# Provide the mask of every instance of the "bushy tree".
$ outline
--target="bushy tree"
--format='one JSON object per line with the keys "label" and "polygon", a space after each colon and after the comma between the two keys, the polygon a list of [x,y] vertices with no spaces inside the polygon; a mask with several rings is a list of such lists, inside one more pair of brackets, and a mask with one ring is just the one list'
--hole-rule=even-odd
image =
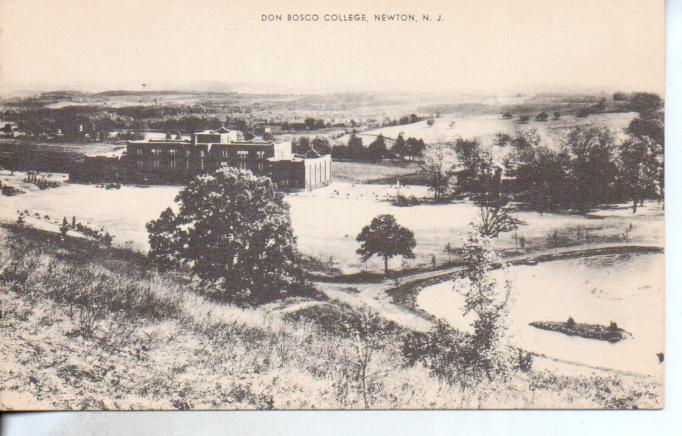
{"label": "bushy tree", "polygon": [[362,138],[360,138],[356,133],[354,129],[349,138],[348,143],[348,153],[351,159],[360,160],[366,159],[367,155],[367,151],[363,144]]}
{"label": "bushy tree", "polygon": [[472,326],[479,345],[484,349],[494,349],[499,343],[504,333],[504,320],[511,293],[511,282],[500,284],[491,274],[491,270],[496,264],[500,264],[501,260],[493,248],[491,239],[475,231],[470,231],[462,247],[462,260],[466,267],[463,276],[463,280],[455,282],[455,290],[464,296],[463,316],[473,312],[477,317]]}
{"label": "bushy tree", "polygon": [[364,408],[369,408],[373,402],[376,393],[380,392],[383,386],[382,379],[388,375],[388,369],[375,364],[376,355],[390,344],[395,333],[395,327],[382,319],[378,314],[367,309],[357,311],[349,320],[340,322],[338,330],[343,336],[348,338],[348,348],[341,351],[339,362],[342,382],[337,384],[337,391],[340,397],[344,399],[343,403],[352,403],[347,400],[353,390],[361,398]]}
{"label": "bushy tree", "polygon": [[636,92],[629,98],[629,109],[636,112],[644,113],[657,112],[663,105],[663,101],[659,95],[655,93],[643,92]]}
{"label": "bushy tree", "polygon": [[214,290],[221,299],[242,303],[260,303],[272,300],[295,291],[295,286],[300,283],[302,276],[298,263],[299,259],[288,206],[269,178],[255,176],[251,172],[228,167],[192,179],[176,198],[178,213],[166,208],[159,218],[147,224],[150,246],[149,256],[154,261],[164,266],[185,266],[198,276],[207,287]]}
{"label": "bushy tree", "polygon": [[368,147],[367,152],[368,158],[375,161],[383,159],[387,154],[387,150],[385,140],[382,134],[379,134],[374,141],[372,141]]}
{"label": "bushy tree", "polygon": [[312,147],[321,155],[326,155],[331,153],[331,148],[329,140],[326,137],[316,136],[311,142]]}
{"label": "bushy tree", "polygon": [[348,148],[348,146],[341,144],[337,144],[331,147],[331,155],[333,159],[337,159],[341,160],[350,158]]}
{"label": "bushy tree", "polygon": [[457,155],[455,151],[451,146],[441,143],[436,143],[427,145],[423,153],[423,161],[421,165],[421,170],[426,177],[427,184],[430,190],[434,192],[434,197],[438,199],[442,198],[454,190],[456,182],[454,172],[458,163]]}
{"label": "bushy tree", "polygon": [[361,245],[356,252],[361,255],[362,260],[365,261],[375,255],[382,257],[384,261],[385,274],[388,274],[388,259],[395,256],[402,256],[405,258],[415,258],[413,250],[416,245],[413,232],[406,228],[399,225],[393,215],[386,214],[379,215],[372,220],[370,224],[364,227],[356,239]]}
{"label": "bushy tree", "polygon": [[292,146],[293,152],[297,154],[304,155],[310,151],[311,147],[311,140],[307,137],[303,136],[292,140]]}
{"label": "bushy tree", "polygon": [[647,137],[641,138],[634,137],[623,142],[621,146],[618,160],[619,178],[619,184],[626,194],[633,201],[633,213],[636,213],[638,203],[648,196],[650,197],[656,195],[659,189],[657,185],[659,177],[659,171],[662,171],[662,161],[659,161],[659,145]]}
{"label": "bushy tree", "polygon": [[405,150],[404,154],[412,158],[412,159],[416,159],[417,157],[422,156],[426,145],[422,138],[418,139],[413,137],[409,137],[406,142]]}
{"label": "bushy tree", "polygon": [[471,185],[473,202],[478,206],[480,215],[480,222],[475,226],[480,234],[487,237],[496,237],[501,233],[515,230],[522,222],[512,216],[511,210],[508,206],[510,199],[502,190],[501,178],[503,169],[496,165],[491,157],[484,154]]}
{"label": "bushy tree", "polygon": [[617,173],[614,156],[614,152],[616,148],[616,138],[614,132],[606,126],[594,127],[576,126],[570,130],[564,139],[563,150],[570,159],[569,166],[568,183],[565,187],[571,198],[572,206],[581,209],[602,203],[613,199],[615,178]]}
{"label": "bushy tree", "polygon": [[640,138],[648,138],[662,146],[665,144],[664,123],[663,114],[659,113],[647,114],[634,118],[630,123],[628,127],[628,132],[633,136]]}
{"label": "bushy tree", "polygon": [[113,237],[107,232],[106,231],[101,240],[104,245],[104,246],[109,247],[111,246],[113,241]]}
{"label": "bushy tree", "polygon": [[404,138],[402,133],[400,133],[396,139],[391,149],[392,153],[396,155],[403,157],[405,156],[407,151],[406,148],[406,142]]}
{"label": "bushy tree", "polygon": [[471,330],[466,332],[450,327],[445,320],[438,320],[428,333],[414,333],[407,336],[402,344],[402,354],[407,364],[422,363],[436,376],[452,384],[457,384],[464,390],[472,389],[483,381],[506,380],[512,369],[523,367],[513,362],[515,358],[523,362],[524,371],[530,368],[529,357],[509,346],[505,341],[506,319],[512,289],[510,282],[499,283],[491,274],[492,267],[501,261],[492,248],[491,239],[482,236],[476,231],[471,231],[465,240],[462,250],[462,259],[465,265],[463,276],[454,282],[454,290],[464,296],[462,315],[475,314],[474,318],[470,325]]}

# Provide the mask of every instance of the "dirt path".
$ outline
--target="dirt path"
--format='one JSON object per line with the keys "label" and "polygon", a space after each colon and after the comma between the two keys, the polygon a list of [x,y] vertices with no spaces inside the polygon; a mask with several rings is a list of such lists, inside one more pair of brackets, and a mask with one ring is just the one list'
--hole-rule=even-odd
{"label": "dirt path", "polygon": [[[433,319],[404,305],[395,303],[387,291],[396,288],[395,280],[385,280],[378,283],[338,283],[316,282],[317,288],[331,299],[339,301],[358,308],[368,308],[378,313],[386,319],[412,330],[425,332],[431,328]],[[533,264],[541,262],[570,258],[585,257],[610,254],[631,253],[663,252],[663,248],[656,245],[647,245],[632,243],[600,243],[580,246],[566,247],[561,247],[508,257],[503,260],[511,264]],[[444,269],[417,273],[406,276],[400,278],[399,286],[410,284],[416,285],[420,282],[441,277],[446,278],[451,275],[464,270],[463,265]],[[579,363],[566,361],[548,356],[539,356],[535,357],[546,360],[545,364],[571,366],[577,365],[589,370],[618,372],[603,368],[592,367]]]}
{"label": "dirt path", "polygon": [[[378,312],[385,317],[409,328],[413,328],[417,325],[423,328],[430,326],[431,322],[421,315],[413,311],[394,303],[386,292],[395,287],[454,274],[465,270],[463,265],[438,270],[421,272],[401,277],[396,285],[396,280],[388,279],[378,283],[332,283],[320,281],[315,283],[319,290],[323,292],[329,297],[356,307],[368,307]],[[515,265],[522,264],[530,264],[561,259],[623,253],[654,252],[659,252],[663,250],[661,246],[622,242],[620,243],[604,243],[548,249],[504,258],[504,262]]]}

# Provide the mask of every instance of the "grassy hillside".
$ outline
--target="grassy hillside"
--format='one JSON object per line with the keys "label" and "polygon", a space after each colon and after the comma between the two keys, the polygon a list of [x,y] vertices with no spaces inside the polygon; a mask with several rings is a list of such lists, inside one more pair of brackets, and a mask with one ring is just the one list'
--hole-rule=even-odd
{"label": "grassy hillside", "polygon": [[404,367],[398,350],[404,330],[330,300],[303,298],[288,299],[257,308],[239,308],[206,299],[191,279],[179,274],[156,273],[142,256],[126,250],[99,247],[93,242],[15,226],[2,226],[0,234],[0,409],[255,409],[322,408],[583,407],[656,407],[661,387],[647,378],[596,373],[573,377],[558,376],[542,370],[516,374],[503,385],[480,384],[474,391],[462,391],[431,376],[424,367]]}

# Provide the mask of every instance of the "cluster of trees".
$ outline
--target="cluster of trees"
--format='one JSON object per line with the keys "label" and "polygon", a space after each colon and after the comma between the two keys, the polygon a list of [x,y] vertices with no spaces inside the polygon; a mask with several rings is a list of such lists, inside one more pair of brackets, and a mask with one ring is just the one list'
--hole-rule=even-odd
{"label": "cluster of trees", "polygon": [[421,169],[429,189],[434,192],[435,199],[444,199],[457,192],[469,191],[474,192],[480,184],[480,180],[490,172],[497,172],[499,178],[499,172],[493,162],[492,157],[482,146],[478,139],[459,139],[451,143],[435,143],[427,145],[423,152],[423,158]]}
{"label": "cluster of trees", "polygon": [[513,159],[506,161],[508,173],[516,178],[515,190],[537,210],[572,209],[582,210],[603,203],[630,199],[633,203],[633,213],[645,198],[662,198],[664,191],[664,178],[663,165],[664,143],[662,113],[642,113],[630,123],[628,138],[620,142],[613,131],[606,127],[575,127],[566,135],[561,150],[554,150],[542,145],[536,131],[520,132],[508,143],[514,147]]}
{"label": "cluster of trees", "polygon": [[283,131],[307,131],[321,129],[335,126],[330,122],[325,122],[325,120],[311,117],[307,117],[309,118],[305,118],[303,122],[293,122],[285,121],[280,124]]}
{"label": "cluster of trees", "polygon": [[410,137],[406,140],[400,133],[389,150],[386,138],[381,134],[377,135],[366,148],[362,139],[355,130],[350,135],[347,145],[338,144],[333,146],[331,150],[332,157],[335,159],[346,160],[377,161],[388,158],[394,158],[415,159],[421,156],[426,145],[422,139]]}
{"label": "cluster of trees", "polygon": [[309,137],[301,137],[292,139],[292,149],[295,154],[305,155],[313,150],[322,155],[331,154],[332,150],[330,142],[326,137],[317,136],[311,140]]}
{"label": "cluster of trees", "polygon": [[164,106],[132,106],[116,108],[97,106],[68,106],[60,108],[24,108],[20,110],[9,110],[2,113],[2,118],[16,122],[20,130],[30,136],[46,136],[65,141],[73,141],[106,139],[112,130],[124,130],[134,133],[144,129],[155,129],[169,131],[193,132],[208,129],[216,129],[224,125],[247,132],[253,130],[248,117],[220,115],[201,106],[166,105]]}
{"label": "cluster of trees", "polygon": [[663,105],[663,100],[657,93],[643,92],[628,93],[620,92],[615,92],[613,95],[613,101],[624,102],[624,109],[632,112],[645,113],[656,113]]}
{"label": "cluster of trees", "polygon": [[[649,103],[647,111],[641,112],[629,125],[627,139],[620,141],[614,131],[605,126],[576,126],[568,132],[558,150],[544,145],[542,139],[534,129],[518,132],[514,135],[498,134],[494,142],[497,147],[509,147],[511,151],[501,166],[495,164],[489,152],[476,140],[459,140],[454,143],[429,145],[425,148],[422,169],[427,183],[436,198],[444,198],[455,192],[470,192],[476,203],[499,203],[496,207],[504,207],[511,194],[540,211],[563,209],[583,210],[604,203],[626,200],[632,201],[634,213],[645,198],[662,198],[664,193],[664,122],[660,106]],[[507,195],[501,196],[502,170],[514,181],[505,186]],[[494,191],[491,186],[501,187]],[[495,196],[486,198],[492,192]]]}

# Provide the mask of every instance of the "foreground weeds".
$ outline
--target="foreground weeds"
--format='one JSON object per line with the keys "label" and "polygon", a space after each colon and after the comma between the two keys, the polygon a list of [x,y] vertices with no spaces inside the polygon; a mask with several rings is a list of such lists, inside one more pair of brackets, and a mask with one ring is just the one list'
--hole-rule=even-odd
{"label": "foreground weeds", "polygon": [[406,332],[368,313],[360,313],[334,302],[298,298],[258,308],[240,308],[211,301],[196,292],[189,278],[172,274],[157,274],[135,254],[97,246],[89,241],[61,240],[56,236],[25,228],[1,227],[0,238],[0,407],[4,409],[235,409],[560,407],[651,407],[659,404],[660,386],[647,379],[606,376],[564,377],[534,371],[517,376],[503,384],[483,384],[465,392],[432,376],[424,366],[407,366],[400,356],[399,344]]}

